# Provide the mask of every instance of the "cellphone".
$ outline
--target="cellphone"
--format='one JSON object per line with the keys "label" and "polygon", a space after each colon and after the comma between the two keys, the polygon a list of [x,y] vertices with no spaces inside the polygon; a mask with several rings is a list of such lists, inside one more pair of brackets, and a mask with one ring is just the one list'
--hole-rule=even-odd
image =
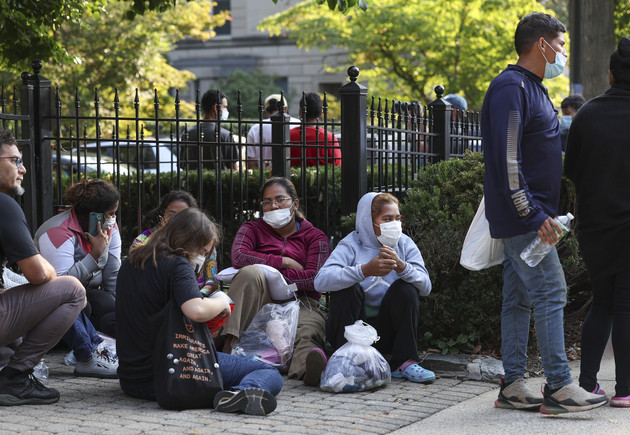
{"label": "cellphone", "polygon": [[97,236],[98,234],[98,227],[97,223],[101,223],[101,225],[103,225],[104,219],[104,214],[102,213],[91,212],[89,216],[89,230],[88,232],[93,236]]}

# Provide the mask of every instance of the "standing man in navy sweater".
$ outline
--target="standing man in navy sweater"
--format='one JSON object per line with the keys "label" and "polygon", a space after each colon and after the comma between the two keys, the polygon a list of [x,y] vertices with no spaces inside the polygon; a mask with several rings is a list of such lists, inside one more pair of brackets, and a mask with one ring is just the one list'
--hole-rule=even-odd
{"label": "standing man in navy sweater", "polygon": [[[559,241],[555,232],[561,229],[553,219],[559,212],[562,165],[562,154],[557,113],[542,82],[562,74],[568,56],[565,49],[565,26],[552,16],[542,13],[531,13],[520,20],[515,33],[515,47],[519,57],[516,65],[510,65],[491,82],[482,107],[482,135],[485,164],[484,188],[487,217],[492,238],[504,239],[502,326],[502,355],[505,374],[495,407],[511,409],[539,409],[544,415],[588,410],[607,403],[607,396],[588,393],[572,382],[564,346],[563,311],[566,301],[566,282],[555,248],[536,267],[530,267],[520,259],[520,252],[536,237],[552,245]],[[531,310],[533,306],[538,345],[547,381],[542,397],[533,393],[524,381]]]}

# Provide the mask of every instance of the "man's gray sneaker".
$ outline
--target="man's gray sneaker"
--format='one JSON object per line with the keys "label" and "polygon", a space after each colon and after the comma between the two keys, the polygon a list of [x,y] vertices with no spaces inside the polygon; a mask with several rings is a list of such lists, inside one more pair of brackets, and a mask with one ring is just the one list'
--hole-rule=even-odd
{"label": "man's gray sneaker", "polygon": [[501,389],[499,393],[498,398],[495,402],[495,407],[499,408],[508,409],[533,410],[537,409],[543,404],[543,398],[534,394],[527,385],[524,379],[517,379],[517,380],[505,386],[502,380]]}
{"label": "man's gray sneaker", "polygon": [[104,349],[101,350],[97,349],[92,354],[88,361],[77,361],[75,370],[74,371],[75,376],[82,377],[91,377],[113,379],[117,379],[118,359],[111,355],[108,350]]}
{"label": "man's gray sneaker", "polygon": [[561,388],[552,394],[546,384],[543,391],[544,397],[543,404],[540,409],[540,413],[553,415],[571,412],[577,412],[589,410],[603,405],[608,402],[608,397],[604,395],[594,394],[586,391],[573,382]]}

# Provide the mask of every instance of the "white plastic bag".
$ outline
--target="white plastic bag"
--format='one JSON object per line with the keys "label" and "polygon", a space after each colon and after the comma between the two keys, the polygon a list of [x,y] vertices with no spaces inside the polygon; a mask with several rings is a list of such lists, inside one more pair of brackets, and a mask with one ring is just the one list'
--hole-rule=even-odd
{"label": "white plastic bag", "polygon": [[241,333],[232,350],[232,355],[251,357],[275,367],[282,371],[287,371],[292,357],[299,315],[299,303],[297,300],[281,304],[270,303],[263,306],[259,312],[255,315],[247,329]]}
{"label": "white plastic bag", "polygon": [[377,332],[373,327],[359,319],[355,324],[346,326],[344,336],[349,341],[333,353],[322,374],[320,387],[323,391],[332,392],[353,392],[369,390],[383,386],[391,382],[391,374],[389,365],[382,355],[371,345],[379,339]]}
{"label": "white plastic bag", "polygon": [[488,268],[502,263],[504,258],[504,248],[502,239],[495,239],[491,237],[488,222],[485,215],[485,202],[483,197],[469,228],[463,244],[460,259],[460,264],[464,267],[470,270],[476,271]]}
{"label": "white plastic bag", "polygon": [[[280,271],[270,266],[263,264],[254,264],[262,270],[266,278],[270,294],[272,299],[278,301],[282,301],[294,298],[294,294],[297,290],[296,283],[288,284]],[[233,267],[229,267],[219,272],[216,277],[223,282],[230,283],[239,271],[240,270]]]}

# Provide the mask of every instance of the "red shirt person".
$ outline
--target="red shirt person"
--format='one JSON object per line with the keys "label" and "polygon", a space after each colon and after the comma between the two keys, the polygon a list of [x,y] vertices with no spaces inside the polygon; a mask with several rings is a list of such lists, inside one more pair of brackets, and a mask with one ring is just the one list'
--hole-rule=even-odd
{"label": "red shirt person", "polygon": [[[322,101],[320,96],[316,93],[307,93],[304,98],[306,105],[306,114],[303,113],[303,107],[300,108],[300,118],[305,120],[305,125],[291,129],[290,134],[290,140],[292,144],[299,145],[291,147],[291,166],[301,166],[302,152],[304,149],[307,166],[311,166],[331,164],[337,166],[341,165],[341,152],[337,138],[332,133],[325,131],[322,127],[317,124],[322,113]],[[302,135],[302,128],[304,132]]]}

